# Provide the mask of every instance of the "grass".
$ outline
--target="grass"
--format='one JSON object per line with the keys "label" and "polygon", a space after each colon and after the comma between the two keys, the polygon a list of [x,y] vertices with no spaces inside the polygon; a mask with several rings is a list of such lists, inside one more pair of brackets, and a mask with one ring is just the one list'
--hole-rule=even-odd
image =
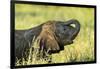
{"label": "grass", "polygon": [[[81,62],[90,61],[94,61],[94,9],[92,8],[88,8],[72,7],[64,7],[58,6],[60,7],[54,6],[48,6],[34,5],[20,4],[16,4],[15,7],[15,29],[29,29],[29,28],[37,26],[49,20],[68,21],[66,20],[72,19],[76,19],[80,22],[81,26],[81,27],[80,31],[73,44],[65,46],[64,50],[59,53],[56,53],[51,55],[52,59],[52,63],[59,63],[76,62]],[[37,55],[36,52],[33,52],[29,51],[34,54],[30,55],[29,56],[25,62],[24,58],[22,63],[17,62],[16,64],[17,66],[22,65],[39,64],[47,64],[47,61],[43,60],[45,59],[38,60],[37,61],[35,56]],[[34,46],[38,46],[36,43]],[[32,56],[32,60],[31,58]]]}

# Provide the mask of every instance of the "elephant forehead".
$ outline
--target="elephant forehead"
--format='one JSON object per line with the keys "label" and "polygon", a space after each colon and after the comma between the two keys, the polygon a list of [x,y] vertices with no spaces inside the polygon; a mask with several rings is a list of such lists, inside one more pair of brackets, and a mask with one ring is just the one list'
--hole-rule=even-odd
{"label": "elephant forehead", "polygon": [[45,24],[42,26],[42,30],[46,30],[50,31],[50,30],[54,31],[55,29],[56,28],[54,23],[49,24],[51,23],[47,24]]}

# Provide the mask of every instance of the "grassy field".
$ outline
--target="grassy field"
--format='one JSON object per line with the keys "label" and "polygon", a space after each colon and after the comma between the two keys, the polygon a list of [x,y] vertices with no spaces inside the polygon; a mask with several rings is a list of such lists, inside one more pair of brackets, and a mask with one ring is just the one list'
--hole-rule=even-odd
{"label": "grassy field", "polygon": [[[15,29],[29,29],[29,28],[37,26],[49,20],[53,20],[66,21],[70,19],[76,19],[80,22],[81,26],[81,27],[80,31],[73,44],[65,46],[65,49],[59,53],[53,54],[51,55],[52,59],[52,63],[59,63],[76,62],[81,62],[90,61],[94,61],[94,9],[92,8],[88,8],[72,7],[64,7],[58,6],[60,7],[54,6],[48,6],[34,5],[20,4],[16,4],[15,7]],[[34,55],[33,53],[33,58],[31,62],[29,57],[28,59],[30,60],[26,61],[23,60],[23,63],[19,64],[20,63],[16,63],[16,65],[23,65],[28,64],[26,65],[35,64],[47,64],[47,62],[46,61],[41,59],[42,60],[36,61]]]}

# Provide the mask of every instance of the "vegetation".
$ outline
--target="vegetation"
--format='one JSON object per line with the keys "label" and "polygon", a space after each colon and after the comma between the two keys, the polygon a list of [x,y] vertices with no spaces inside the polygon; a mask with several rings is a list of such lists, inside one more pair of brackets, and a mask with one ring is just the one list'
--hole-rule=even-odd
{"label": "vegetation", "polygon": [[[94,9],[92,8],[88,8],[74,7],[70,7],[54,6],[48,6],[34,5],[20,4],[16,4],[15,7],[15,29],[29,29],[29,28],[37,26],[49,20],[68,21],[66,20],[72,19],[76,19],[80,22],[81,26],[81,29],[73,44],[65,46],[64,50],[59,53],[56,53],[51,55],[52,59],[52,62],[50,63],[59,63],[76,62],[81,62],[90,61],[94,61]],[[45,64],[49,63],[45,60],[41,58],[41,60],[36,60],[36,51],[31,55],[29,55],[26,62],[23,58],[23,62],[21,63],[20,64],[18,59],[18,62],[16,63],[17,67],[18,65],[22,65],[39,64]],[[34,46],[38,47],[38,44],[34,44],[33,48]],[[30,53],[32,53],[31,49],[30,48]],[[32,60],[31,58],[32,56]]]}

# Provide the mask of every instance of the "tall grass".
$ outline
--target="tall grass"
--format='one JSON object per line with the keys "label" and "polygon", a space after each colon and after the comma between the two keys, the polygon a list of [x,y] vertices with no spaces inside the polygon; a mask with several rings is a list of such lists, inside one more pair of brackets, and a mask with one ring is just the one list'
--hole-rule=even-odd
{"label": "tall grass", "polygon": [[[56,53],[51,55],[52,59],[52,63],[59,63],[76,62],[81,62],[90,61],[94,61],[94,9],[92,8],[88,8],[72,7],[52,6],[48,6],[34,5],[20,4],[16,4],[15,7],[15,29],[29,29],[29,28],[37,26],[45,22],[46,21],[51,20],[66,21],[70,19],[76,19],[80,22],[81,26],[81,27],[80,31],[73,44],[65,46],[63,51],[59,52],[61,53]],[[29,56],[28,60],[26,62],[23,58],[23,62],[21,63],[17,62],[16,65],[22,65],[39,64],[44,64],[48,63],[48,62],[41,58],[41,60],[36,60],[36,52],[29,51],[32,52]],[[35,43],[34,47],[39,45],[37,45]],[[29,57],[31,56],[32,58]]]}

